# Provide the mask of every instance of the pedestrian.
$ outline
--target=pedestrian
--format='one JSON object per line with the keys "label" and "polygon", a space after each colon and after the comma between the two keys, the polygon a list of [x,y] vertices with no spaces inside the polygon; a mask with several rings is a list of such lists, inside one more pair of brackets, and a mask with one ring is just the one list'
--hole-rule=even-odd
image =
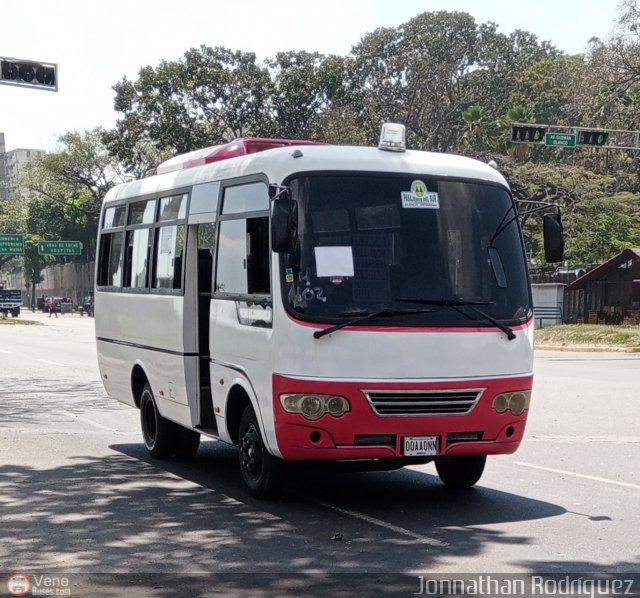
{"label": "pedestrian", "polygon": [[50,304],[50,309],[49,316],[50,318],[52,313],[53,313],[57,319],[57,303],[55,297],[51,297]]}

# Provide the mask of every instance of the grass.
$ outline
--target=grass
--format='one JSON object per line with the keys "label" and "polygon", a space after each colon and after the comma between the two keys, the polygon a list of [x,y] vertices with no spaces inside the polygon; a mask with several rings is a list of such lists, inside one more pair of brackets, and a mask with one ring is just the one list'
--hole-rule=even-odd
{"label": "grass", "polygon": [[7,325],[11,326],[12,325],[37,325],[38,322],[31,320],[23,319],[19,318],[7,317],[0,315],[0,326]]}
{"label": "grass", "polygon": [[541,345],[561,347],[562,346],[595,347],[622,349],[640,348],[640,334],[638,325],[627,326],[619,325],[567,325],[544,327],[535,331],[535,345]]}

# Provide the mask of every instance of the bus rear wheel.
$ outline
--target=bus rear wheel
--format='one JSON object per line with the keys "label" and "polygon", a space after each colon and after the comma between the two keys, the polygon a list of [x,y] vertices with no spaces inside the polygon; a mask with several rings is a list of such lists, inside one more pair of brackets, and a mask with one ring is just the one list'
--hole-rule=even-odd
{"label": "bus rear wheel", "polygon": [[167,459],[171,457],[174,451],[174,441],[177,430],[176,425],[172,422],[162,417],[159,412],[152,392],[148,382],[144,387],[141,395],[140,406],[140,411],[141,427],[143,435],[144,443],[151,456],[157,459]]}
{"label": "bus rear wheel", "polygon": [[440,479],[447,488],[456,489],[463,489],[471,487],[477,483],[481,477],[486,463],[486,456],[473,455],[469,456],[444,457],[435,460],[436,469]]}
{"label": "bus rear wheel", "polygon": [[253,408],[250,404],[245,409],[241,418],[239,430],[239,454],[240,468],[243,479],[251,494],[257,498],[264,499],[276,498],[280,494],[284,477],[284,463],[279,459],[271,455],[264,444],[256,416]]}

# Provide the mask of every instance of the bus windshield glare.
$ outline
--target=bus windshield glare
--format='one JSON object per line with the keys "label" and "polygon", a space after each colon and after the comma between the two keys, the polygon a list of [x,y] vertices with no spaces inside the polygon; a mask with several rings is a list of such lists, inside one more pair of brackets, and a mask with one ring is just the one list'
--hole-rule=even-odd
{"label": "bus windshield glare", "polygon": [[[292,316],[304,320],[331,323],[383,310],[381,316],[364,319],[361,324],[381,326],[494,326],[482,314],[510,325],[523,324],[531,315],[525,256],[512,199],[506,189],[494,184],[386,174],[368,175],[353,174],[314,175],[295,178],[290,181],[293,197],[298,202],[298,245],[295,252],[282,255],[280,273],[285,307]],[[481,309],[466,309],[465,302]],[[432,309],[417,309],[426,305]]]}

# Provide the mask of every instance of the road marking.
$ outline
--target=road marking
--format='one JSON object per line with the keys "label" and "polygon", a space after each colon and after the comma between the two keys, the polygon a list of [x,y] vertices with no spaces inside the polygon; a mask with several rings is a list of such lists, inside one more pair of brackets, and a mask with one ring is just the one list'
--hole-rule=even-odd
{"label": "road marking", "polygon": [[12,354],[12,352],[10,351],[0,349],[0,353],[7,354]]}
{"label": "road marking", "polygon": [[112,432],[118,432],[118,430],[101,424],[96,422],[92,420],[79,415],[74,414],[64,411],[60,412],[66,415],[71,418],[76,419],[83,422],[98,428],[104,430]]}
{"label": "road marking", "polygon": [[37,359],[38,362],[41,362],[47,364],[63,367],[69,367],[69,365],[42,359]]}
{"label": "road marking", "polygon": [[378,519],[361,513],[345,509],[329,503],[315,499],[310,499],[310,501],[321,506],[364,521],[377,526],[382,527],[401,535],[412,539],[417,540],[421,543],[439,547],[448,546],[448,543],[428,537]]}
{"label": "road marking", "polygon": [[585,479],[631,488],[636,489],[640,489],[640,485],[603,478],[600,477],[577,473],[569,471],[563,470],[540,466],[517,461],[514,464],[522,466],[541,470]]}
{"label": "road marking", "polygon": [[584,443],[592,443],[596,442],[601,443],[625,443],[640,444],[640,436],[566,436],[556,435],[543,436],[531,436],[526,440],[529,442],[542,442],[547,443],[551,442],[560,443],[573,443],[577,444]]}

